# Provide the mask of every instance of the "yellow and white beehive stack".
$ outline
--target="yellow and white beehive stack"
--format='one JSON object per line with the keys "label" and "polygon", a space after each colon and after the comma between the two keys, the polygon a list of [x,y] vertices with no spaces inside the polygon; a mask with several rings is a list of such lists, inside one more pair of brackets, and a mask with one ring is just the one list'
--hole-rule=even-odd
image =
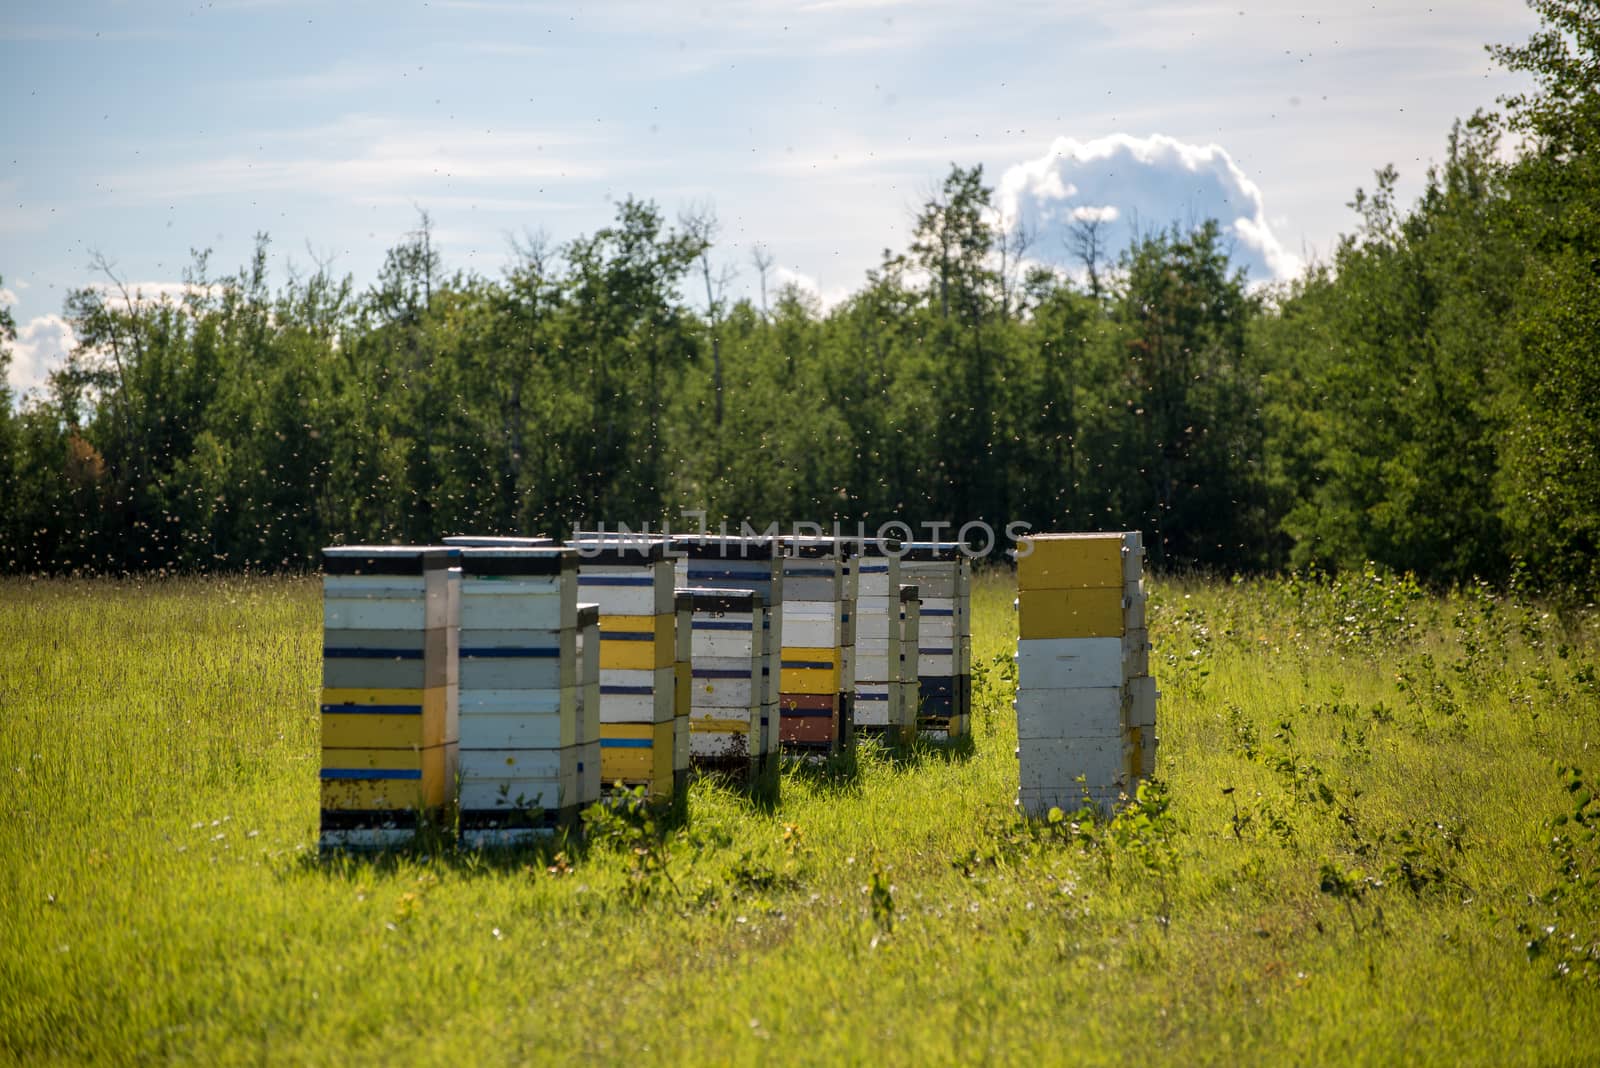
{"label": "yellow and white beehive stack", "polygon": [[852,730],[849,693],[844,681],[850,644],[848,628],[853,604],[844,538],[786,538],[783,547],[783,584],[780,704],[782,744],[786,750],[827,754],[839,751],[848,744]]}
{"label": "yellow and white beehive stack", "polygon": [[323,550],[323,684],[320,704],[322,745],[320,847],[378,848],[408,842],[420,825],[443,818],[455,782],[458,737],[457,668],[454,645],[458,606],[453,599],[449,571],[454,551],[439,547],[349,546]]}
{"label": "yellow and white beehive stack", "polygon": [[598,799],[600,766],[598,716],[586,715],[578,649],[576,552],[566,548],[469,547],[461,549],[460,690],[460,831],[463,841],[474,846],[512,844],[575,822],[580,809]]}
{"label": "yellow and white beehive stack", "polygon": [[762,646],[763,598],[749,589],[693,589],[688,593],[692,603],[692,677],[690,702],[691,760],[695,766],[734,772],[752,780],[761,773],[765,733],[761,722],[765,704],[765,651]]}
{"label": "yellow and white beehive stack", "polygon": [[916,542],[903,545],[900,567],[901,582],[918,584],[921,605],[918,657],[919,701],[916,719],[918,730],[942,732],[953,739],[968,733],[971,689],[970,562],[963,544],[956,542]]}
{"label": "yellow and white beehive stack", "polygon": [[1018,803],[1030,816],[1044,816],[1054,806],[1071,812],[1087,802],[1107,812],[1154,768],[1156,692],[1149,675],[1142,578],[1143,549],[1138,532],[1129,533],[1032,535],[1019,542],[1017,560],[1019,629],[1017,698],[1019,779]]}
{"label": "yellow and white beehive stack", "polygon": [[876,540],[862,542],[861,553],[854,561],[857,590],[854,612],[855,725],[858,730],[900,737],[905,717],[900,707],[900,560]]}
{"label": "yellow and white beehive stack", "polygon": [[784,596],[781,542],[769,537],[684,536],[673,539],[671,548],[675,556],[678,586],[695,590],[748,590],[760,596],[762,670],[759,765],[762,772],[775,770],[780,751],[779,689],[781,681],[782,615]]}
{"label": "yellow and white beehive stack", "polygon": [[676,735],[677,673],[676,607],[673,569],[660,539],[579,532],[568,541],[578,553],[578,591],[583,600],[600,605],[600,717],[601,773],[605,785],[645,786],[652,800],[674,799],[687,776],[678,773],[679,747]]}
{"label": "yellow and white beehive stack", "polygon": [[919,586],[912,584],[901,584],[898,592],[899,632],[899,654],[896,680],[898,719],[891,732],[903,741],[909,742],[917,735],[917,710],[920,706],[920,678],[918,672],[921,604]]}

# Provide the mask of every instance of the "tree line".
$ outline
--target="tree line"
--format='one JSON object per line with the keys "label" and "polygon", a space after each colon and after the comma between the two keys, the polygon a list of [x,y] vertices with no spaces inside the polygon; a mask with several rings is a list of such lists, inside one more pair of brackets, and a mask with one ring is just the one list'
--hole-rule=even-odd
{"label": "tree line", "polygon": [[[1083,271],[1071,275],[1030,263],[1014,234],[999,231],[981,168],[954,167],[917,214],[909,248],[886,252],[858,289],[830,309],[794,285],[768,287],[771,258],[756,252],[759,297],[731,300],[709,209],[669,219],[650,201],[624,200],[608,226],[560,245],[525,240],[500,278],[445,269],[426,220],[391,250],[367,289],[323,267],[271,283],[265,235],[242,270],[216,278],[197,254],[182,295],[145,300],[107,278],[67,297],[76,348],[24,406],[0,391],[0,570],[12,572],[306,568],[331,541],[430,541],[454,532],[559,532],[578,522],[674,520],[684,508],[750,521],[1029,521],[1037,529],[1142,529],[1156,566],[1235,571],[1376,563],[1445,584],[1478,578],[1583,593],[1600,587],[1600,21],[1582,0],[1531,0],[1543,26],[1526,45],[1492,49],[1505,66],[1532,74],[1537,88],[1456,125],[1415,203],[1398,204],[1392,167],[1352,198],[1357,222],[1326,259],[1289,284],[1251,290],[1215,222],[1146,233],[1108,264],[1091,223],[1078,234]],[[0,314],[0,373],[14,324]]]}

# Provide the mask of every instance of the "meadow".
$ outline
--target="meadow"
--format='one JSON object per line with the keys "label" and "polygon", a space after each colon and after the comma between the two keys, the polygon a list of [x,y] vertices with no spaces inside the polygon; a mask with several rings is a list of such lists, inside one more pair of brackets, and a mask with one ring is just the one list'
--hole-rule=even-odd
{"label": "meadow", "polygon": [[761,1062],[1600,1064],[1600,810],[1591,793],[1600,769],[1600,618],[1474,587],[1439,596],[1393,576],[1154,582],[1150,624],[1161,703],[1159,780],[1109,825],[1073,815],[1030,824],[1014,814],[1013,589],[1003,570],[975,582],[976,729],[970,746],[863,747],[856,761],[789,769],[776,807],[757,807],[724,782],[696,781],[683,824],[624,810],[543,849],[505,855],[463,854],[437,841],[381,858],[317,857],[319,589],[316,579],[0,580],[0,1057],[19,1062],[545,1063],[590,1060]]}

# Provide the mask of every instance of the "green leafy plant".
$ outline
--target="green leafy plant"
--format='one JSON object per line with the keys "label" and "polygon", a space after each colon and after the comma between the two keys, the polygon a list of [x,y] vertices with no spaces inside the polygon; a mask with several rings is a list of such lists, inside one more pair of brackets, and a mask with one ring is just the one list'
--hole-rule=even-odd
{"label": "green leafy plant", "polygon": [[1596,798],[1593,784],[1580,767],[1559,766],[1567,803],[1545,822],[1549,835],[1546,846],[1554,871],[1556,881],[1535,899],[1549,911],[1544,922],[1519,924],[1519,931],[1528,937],[1525,947],[1530,960],[1550,961],[1552,977],[1600,987],[1600,802]]}

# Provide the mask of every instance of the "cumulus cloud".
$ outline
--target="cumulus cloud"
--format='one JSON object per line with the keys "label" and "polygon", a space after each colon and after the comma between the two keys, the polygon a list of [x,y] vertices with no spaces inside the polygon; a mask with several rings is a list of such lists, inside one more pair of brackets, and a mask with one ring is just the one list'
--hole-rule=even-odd
{"label": "cumulus cloud", "polygon": [[1114,257],[1140,232],[1163,229],[1174,223],[1186,228],[1214,217],[1231,243],[1233,260],[1255,283],[1293,277],[1303,269],[1300,259],[1283,248],[1267,219],[1261,190],[1234,162],[1222,146],[1190,144],[1158,133],[1142,138],[1120,133],[1084,142],[1058,137],[1042,156],[1010,167],[998,183],[997,203],[1006,228],[1025,226],[1037,236],[1030,254],[1048,263],[1067,264],[1070,260],[1066,241],[1075,222],[1100,221],[1107,251]]}
{"label": "cumulus cloud", "polygon": [[64,362],[75,341],[71,326],[64,318],[56,315],[47,315],[34,318],[18,325],[16,340],[10,344],[11,363],[7,373],[8,384],[19,399],[29,392],[44,386],[50,371]]}

